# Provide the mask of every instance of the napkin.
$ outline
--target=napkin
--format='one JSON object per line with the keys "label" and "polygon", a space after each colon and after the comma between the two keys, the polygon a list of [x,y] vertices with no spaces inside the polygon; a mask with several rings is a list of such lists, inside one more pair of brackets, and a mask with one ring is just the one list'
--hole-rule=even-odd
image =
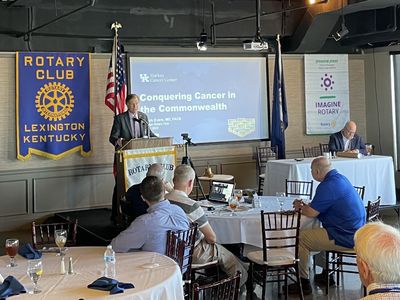
{"label": "napkin", "polygon": [[20,255],[28,259],[38,259],[42,257],[42,253],[41,253],[33,248],[31,245],[31,244],[28,243],[19,248],[18,253]]}
{"label": "napkin", "polygon": [[100,277],[100,278],[96,280],[92,283],[88,285],[88,288],[101,290],[106,291],[110,291],[110,295],[124,292],[124,289],[127,289],[134,288],[134,285],[130,283],[125,283],[117,281],[117,280],[105,277]]}
{"label": "napkin", "polygon": [[0,299],[5,299],[8,297],[22,293],[26,293],[26,290],[16,278],[12,276],[8,276],[0,286]]}

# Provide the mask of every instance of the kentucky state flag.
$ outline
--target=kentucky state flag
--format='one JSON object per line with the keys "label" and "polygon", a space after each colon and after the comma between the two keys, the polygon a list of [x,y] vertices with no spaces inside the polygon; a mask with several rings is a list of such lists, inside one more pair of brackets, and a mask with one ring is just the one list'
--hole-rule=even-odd
{"label": "kentucky state flag", "polygon": [[271,146],[278,146],[278,158],[282,159],[286,158],[285,149],[285,131],[288,126],[288,118],[286,102],[285,86],[284,82],[283,67],[279,34],[277,37],[277,45],[275,59],[274,77],[273,94],[272,126],[271,141]]}

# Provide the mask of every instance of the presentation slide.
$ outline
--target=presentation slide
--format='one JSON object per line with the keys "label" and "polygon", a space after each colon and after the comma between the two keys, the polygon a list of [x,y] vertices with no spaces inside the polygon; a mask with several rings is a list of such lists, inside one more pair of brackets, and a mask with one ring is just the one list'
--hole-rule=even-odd
{"label": "presentation slide", "polygon": [[161,137],[172,137],[175,144],[182,143],[181,133],[187,133],[194,143],[206,143],[268,139],[268,103],[266,71],[266,57],[137,57],[129,56],[129,91],[139,95],[141,102],[140,110],[148,115],[150,127],[154,133]]}

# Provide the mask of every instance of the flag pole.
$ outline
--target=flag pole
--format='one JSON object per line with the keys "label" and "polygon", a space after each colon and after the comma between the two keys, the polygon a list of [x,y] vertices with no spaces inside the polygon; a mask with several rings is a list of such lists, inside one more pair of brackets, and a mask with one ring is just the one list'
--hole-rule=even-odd
{"label": "flag pole", "polygon": [[[113,73],[115,78],[117,70],[117,62],[116,64],[118,57],[117,58],[118,36],[118,30],[123,27],[122,26],[119,22],[115,21],[111,26],[111,30],[114,30],[114,38],[112,55],[114,56],[112,60],[114,62],[112,68]],[[115,84],[114,87],[114,115],[118,114],[117,113],[117,88],[117,84]]]}

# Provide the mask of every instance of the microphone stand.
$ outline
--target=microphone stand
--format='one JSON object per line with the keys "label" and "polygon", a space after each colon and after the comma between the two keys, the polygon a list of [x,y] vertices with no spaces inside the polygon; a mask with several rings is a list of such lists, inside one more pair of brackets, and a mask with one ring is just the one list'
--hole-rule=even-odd
{"label": "microphone stand", "polygon": [[[147,135],[146,133],[146,135],[149,139],[150,137],[150,129],[149,122],[148,122],[144,119],[140,118],[139,121],[139,122],[143,122],[146,126],[145,128],[146,130]],[[143,136],[145,136],[144,134]]]}
{"label": "microphone stand", "polygon": [[[192,139],[189,138],[185,139],[184,149],[185,155],[186,156],[182,157],[182,164],[190,165],[195,172],[195,168],[193,163],[189,155],[188,154],[188,146],[191,145],[195,146],[195,144],[191,142],[191,140]],[[202,195],[204,199],[208,199],[206,197],[202,186],[196,172],[195,173],[196,194],[196,200],[200,200],[199,199],[198,189],[200,189],[201,195]]]}

